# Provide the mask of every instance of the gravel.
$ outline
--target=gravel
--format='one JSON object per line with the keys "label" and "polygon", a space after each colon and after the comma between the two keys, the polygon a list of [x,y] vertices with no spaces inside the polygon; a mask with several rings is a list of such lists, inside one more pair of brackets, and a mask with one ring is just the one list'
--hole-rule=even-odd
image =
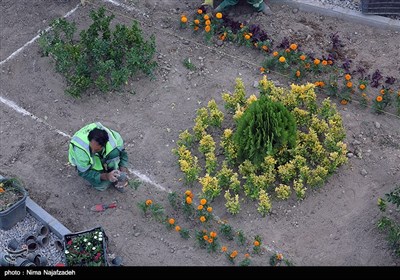
{"label": "gravel", "polygon": [[[21,249],[24,242],[22,241],[23,237],[27,234],[36,234],[43,225],[43,224],[36,219],[31,215],[27,213],[25,218],[9,230],[4,230],[0,229],[0,253],[7,254],[6,248],[8,248],[8,244],[11,240],[15,238],[18,242],[19,246],[17,250]],[[55,242],[61,241],[61,245],[64,240],[60,240],[55,234],[50,231],[48,235],[49,241],[47,245],[43,247],[39,246],[33,253],[39,254],[47,259],[47,266],[54,266],[59,263],[65,264],[65,255],[63,249],[57,246],[56,246]],[[22,257],[26,257],[25,253]]]}

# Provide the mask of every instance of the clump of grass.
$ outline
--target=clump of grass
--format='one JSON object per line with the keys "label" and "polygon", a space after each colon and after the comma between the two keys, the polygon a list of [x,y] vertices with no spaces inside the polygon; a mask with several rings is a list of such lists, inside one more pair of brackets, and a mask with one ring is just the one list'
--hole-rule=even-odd
{"label": "clump of grass", "polygon": [[192,63],[190,58],[186,58],[183,60],[183,64],[188,70],[193,71],[194,71],[198,68]]}

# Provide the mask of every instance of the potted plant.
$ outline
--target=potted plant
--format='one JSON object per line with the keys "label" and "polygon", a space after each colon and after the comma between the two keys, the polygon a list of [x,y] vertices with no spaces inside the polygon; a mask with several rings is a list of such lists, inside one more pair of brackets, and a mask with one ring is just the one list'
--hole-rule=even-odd
{"label": "potted plant", "polygon": [[107,241],[107,237],[101,227],[97,227],[90,230],[64,235],[64,244],[66,260],[66,266],[108,266],[107,257]]}
{"label": "potted plant", "polygon": [[16,223],[23,219],[26,215],[26,199],[28,195],[26,191],[21,185],[19,181],[14,178],[5,178],[0,175],[0,228],[4,230],[8,230],[12,228]]}

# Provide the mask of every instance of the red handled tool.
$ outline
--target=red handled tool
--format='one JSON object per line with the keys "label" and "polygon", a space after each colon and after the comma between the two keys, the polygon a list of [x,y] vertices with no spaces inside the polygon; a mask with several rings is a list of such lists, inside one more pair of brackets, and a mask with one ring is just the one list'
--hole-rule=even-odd
{"label": "red handled tool", "polygon": [[112,208],[116,208],[117,206],[116,202],[112,202],[114,203],[106,204],[100,204],[94,205],[91,209],[91,211],[100,212],[105,211],[107,209]]}

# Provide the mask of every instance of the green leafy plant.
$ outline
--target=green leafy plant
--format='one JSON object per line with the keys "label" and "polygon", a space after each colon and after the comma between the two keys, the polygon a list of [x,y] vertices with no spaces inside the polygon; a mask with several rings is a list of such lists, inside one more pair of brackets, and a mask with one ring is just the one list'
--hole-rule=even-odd
{"label": "green leafy plant", "polygon": [[287,110],[283,104],[271,101],[268,97],[263,96],[258,100],[253,102],[245,111],[238,121],[237,128],[233,138],[238,147],[238,158],[242,161],[248,159],[258,165],[262,163],[266,155],[272,155],[278,152],[281,148],[286,146],[290,148],[294,147],[296,143],[296,124],[294,118],[291,113]]}
{"label": "green leafy plant", "polygon": [[190,58],[185,58],[182,63],[183,63],[183,64],[187,69],[191,71],[194,71],[198,68],[194,65],[196,64],[193,64]]}
{"label": "green leafy plant", "polygon": [[75,24],[61,18],[53,21],[49,30],[41,33],[39,43],[44,56],[50,56],[55,60],[56,70],[66,77],[68,84],[66,92],[75,97],[80,97],[82,93],[92,86],[97,87],[100,91],[118,90],[123,86],[128,84],[128,80],[140,71],[150,76],[157,64],[153,59],[155,52],[155,37],[151,36],[149,42],[144,39],[138,23],[135,20],[130,28],[120,24],[116,25],[114,30],[110,30],[110,24],[115,15],[106,15],[105,10],[102,6],[96,11],[91,11],[90,16],[93,21],[89,28],[80,32],[80,41],[74,41],[74,34],[77,29]]}
{"label": "green leafy plant", "polygon": [[[378,229],[379,229],[387,234],[387,240],[397,256],[400,257],[400,224],[392,218],[386,217],[388,216],[383,216],[378,222]],[[394,205],[397,211],[399,211],[400,203],[400,186],[399,186],[389,193],[385,194],[386,199],[378,198],[378,204],[379,208],[382,213],[386,212],[389,205],[386,203],[390,202],[393,206]]]}

